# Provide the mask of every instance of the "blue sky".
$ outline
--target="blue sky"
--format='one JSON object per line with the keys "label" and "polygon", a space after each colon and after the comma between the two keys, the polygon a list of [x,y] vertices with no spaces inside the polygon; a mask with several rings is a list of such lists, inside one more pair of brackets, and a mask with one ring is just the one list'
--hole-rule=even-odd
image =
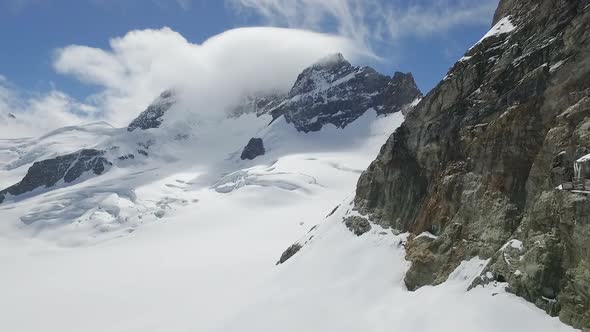
{"label": "blue sky", "polygon": [[[7,0],[0,3],[0,38],[2,45],[0,56],[0,73],[21,88],[31,90],[46,89],[51,83],[79,98],[92,89],[71,78],[56,74],[51,65],[54,50],[71,44],[79,44],[108,49],[109,38],[124,35],[127,31],[135,29],[170,27],[192,42],[199,43],[218,33],[236,27],[268,24],[265,18],[251,11],[236,9],[236,4],[214,0],[186,1],[166,0],[151,1],[143,0],[78,0]],[[417,36],[410,34],[377,46],[375,51],[384,59],[367,63],[388,75],[397,70],[414,72],[420,88],[427,91],[436,84],[456,59],[488,30],[489,26],[484,20],[476,23],[457,24],[444,30]],[[317,30],[334,31],[328,22],[325,27],[319,26]],[[430,6],[425,1],[423,6]]]}
{"label": "blue sky", "polygon": [[227,8],[223,1],[195,1],[190,7],[184,8],[174,1],[115,0],[111,1],[63,0],[15,1],[10,0],[0,2],[0,39],[3,45],[0,54],[0,74],[21,88],[31,90],[47,89],[51,83],[75,96],[80,97],[94,89],[66,76],[57,74],[52,66],[53,50],[72,44],[77,44],[103,48],[108,48],[110,38],[121,36],[131,30],[137,29],[169,27],[180,33],[193,42],[201,42],[211,36],[239,25],[247,23]]}
{"label": "blue sky", "polygon": [[[164,89],[180,85],[194,89],[199,94],[224,99],[228,89],[246,90],[277,85],[284,89],[292,84],[298,72],[324,54],[341,50],[354,64],[372,66],[382,73],[390,75],[395,71],[412,71],[420,88],[426,93],[440,81],[450,66],[489,30],[492,16],[499,0],[164,0],[1,0],[0,8],[0,121],[8,112],[27,114],[46,130],[83,121],[105,120],[122,127]],[[237,29],[243,27],[277,27],[290,29]],[[235,77],[235,82],[228,81],[227,77]],[[213,86],[222,91],[212,91]]]}

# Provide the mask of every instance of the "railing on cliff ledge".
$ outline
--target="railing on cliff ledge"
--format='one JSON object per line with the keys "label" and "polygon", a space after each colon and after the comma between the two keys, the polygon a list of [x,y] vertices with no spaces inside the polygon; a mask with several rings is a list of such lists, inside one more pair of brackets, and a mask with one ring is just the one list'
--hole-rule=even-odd
{"label": "railing on cliff ledge", "polygon": [[590,194],[590,179],[575,179],[571,181],[573,182],[566,182],[561,184],[558,188],[558,189],[563,190],[579,192],[583,192],[589,194]]}

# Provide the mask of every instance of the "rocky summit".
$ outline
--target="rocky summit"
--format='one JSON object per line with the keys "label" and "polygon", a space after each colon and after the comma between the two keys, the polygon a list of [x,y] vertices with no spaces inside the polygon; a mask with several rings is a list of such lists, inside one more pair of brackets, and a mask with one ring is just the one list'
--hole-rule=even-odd
{"label": "rocky summit", "polygon": [[161,127],[160,126],[163,121],[164,114],[175,104],[175,94],[173,90],[165,91],[149,105],[147,109],[143,112],[129,124],[127,130],[131,132],[137,129],[144,130]]}
{"label": "rocky summit", "polygon": [[306,69],[300,74],[285,101],[272,111],[273,117],[284,115],[286,121],[293,124],[298,131],[305,132],[319,131],[325,124],[332,124],[339,128],[343,128],[361,116],[368,110],[373,109],[379,114],[391,113],[401,111],[404,106],[410,104],[421,95],[411,74],[396,73],[392,78],[380,74],[370,67],[357,67],[352,65],[340,54],[335,54],[322,59]]}
{"label": "rocky summit", "polygon": [[409,290],[444,282],[461,261],[478,256],[491,261],[472,287],[490,282],[505,283],[509,291],[530,301],[550,314],[577,328],[590,328],[590,195],[585,179],[575,175],[576,162],[590,151],[590,3],[582,0],[501,0],[495,15],[492,30],[455,64],[444,79],[408,114],[405,123],[388,139],[377,158],[359,180],[355,202],[356,209],[374,222],[418,235],[428,231],[428,236],[410,237],[407,247],[407,258],[412,264],[405,280]]}
{"label": "rocky summit", "polygon": [[32,191],[41,187],[48,188],[54,186],[60,181],[66,183],[70,183],[78,179],[85,173],[90,172],[95,175],[101,175],[111,164],[104,156],[104,151],[89,149],[85,149],[78,152],[56,157],[54,158],[36,162],[29,168],[26,175],[20,182],[1,191],[0,192],[0,203],[2,203],[7,195],[18,196]]}

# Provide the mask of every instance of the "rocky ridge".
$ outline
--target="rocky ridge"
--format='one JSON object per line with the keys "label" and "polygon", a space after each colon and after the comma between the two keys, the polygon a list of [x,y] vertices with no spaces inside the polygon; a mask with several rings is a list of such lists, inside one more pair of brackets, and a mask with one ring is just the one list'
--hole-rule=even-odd
{"label": "rocky ridge", "polygon": [[56,157],[54,158],[36,162],[30,167],[25,176],[20,182],[1,191],[0,192],[0,204],[4,201],[7,195],[18,196],[32,191],[41,187],[48,188],[54,186],[60,181],[67,183],[71,183],[80,178],[86,173],[91,172],[95,175],[102,175],[112,164],[104,157],[105,151],[90,149],[85,149],[78,152]]}
{"label": "rocky ridge", "polygon": [[327,57],[304,70],[298,77],[287,97],[272,113],[274,119],[283,115],[288,123],[292,123],[298,131],[305,132],[319,131],[325,124],[332,124],[339,128],[343,128],[361,116],[369,109],[373,109],[379,114],[386,114],[401,111],[404,106],[409,104],[421,96],[411,73],[406,74],[396,73],[392,78],[380,74],[370,67],[359,67],[351,65],[341,54],[335,54]]}
{"label": "rocky ridge", "polygon": [[410,290],[443,282],[461,261],[477,256],[491,261],[474,285],[491,282],[506,283],[508,290],[524,298],[576,328],[590,329],[590,197],[588,193],[555,189],[563,182],[572,181],[574,161],[590,151],[590,5],[587,1],[529,0],[501,0],[495,15],[492,30],[456,63],[445,78],[408,115],[405,122],[386,142],[377,158],[358,181],[355,208],[372,221],[417,235],[428,232],[429,236],[410,237],[407,247],[407,259],[413,263],[404,280]]}
{"label": "rocky ridge", "polygon": [[132,121],[128,126],[127,131],[132,132],[137,129],[144,130],[158,128],[164,120],[163,117],[172,107],[176,102],[174,90],[166,90],[148,106],[146,110],[139,114],[139,116]]}

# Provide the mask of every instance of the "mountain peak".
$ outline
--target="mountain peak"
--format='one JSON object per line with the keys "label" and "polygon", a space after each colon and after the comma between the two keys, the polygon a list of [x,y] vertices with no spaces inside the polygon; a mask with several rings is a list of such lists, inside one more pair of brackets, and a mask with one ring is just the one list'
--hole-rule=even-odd
{"label": "mountain peak", "polygon": [[329,67],[334,65],[345,64],[350,64],[341,53],[336,53],[325,56],[317,61],[316,62],[312,67]]}
{"label": "mountain peak", "polygon": [[406,106],[422,96],[422,94],[417,85],[411,72],[406,73],[400,72],[395,72],[385,92],[385,107],[392,112],[402,109]]}
{"label": "mountain peak", "polygon": [[300,131],[307,132],[320,130],[325,124],[331,124],[339,128],[345,127],[369,110],[374,110],[377,114],[392,113],[402,110],[403,106],[412,102],[421,95],[411,74],[397,73],[390,77],[381,74],[372,68],[367,66],[360,67],[351,65],[342,54],[338,53],[323,58],[304,70],[298,77],[285,102],[281,104],[274,113],[278,116],[284,115],[287,122],[292,123]]}
{"label": "mountain peak", "polygon": [[297,78],[293,87],[289,94],[291,98],[295,96],[316,91],[325,90],[329,85],[350,74],[356,70],[349,62],[345,60],[342,54],[338,53],[323,58],[301,72]]}
{"label": "mountain peak", "polygon": [[411,72],[405,73],[397,71],[396,71],[392,77],[393,80],[396,81],[400,81],[409,80],[414,81],[414,78],[412,73]]}
{"label": "mountain peak", "polygon": [[138,128],[144,130],[159,127],[163,121],[163,116],[176,102],[176,91],[169,89],[161,93],[159,97],[154,100],[142,113],[129,124],[127,130],[131,132]]}

